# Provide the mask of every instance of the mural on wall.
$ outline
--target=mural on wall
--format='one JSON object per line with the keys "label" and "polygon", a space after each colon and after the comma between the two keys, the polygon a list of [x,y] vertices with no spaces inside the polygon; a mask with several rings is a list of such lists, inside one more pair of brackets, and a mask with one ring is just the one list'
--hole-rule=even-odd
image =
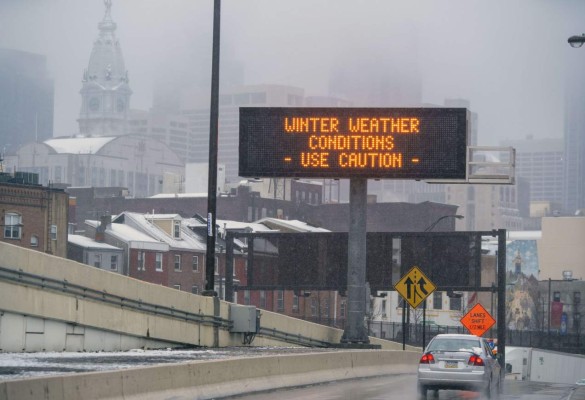
{"label": "mural on wall", "polygon": [[541,324],[542,313],[539,313],[537,308],[538,288],[538,273],[539,269],[537,251],[537,245],[535,240],[515,240],[507,243],[506,250],[506,318],[509,329],[520,330],[536,330]]}

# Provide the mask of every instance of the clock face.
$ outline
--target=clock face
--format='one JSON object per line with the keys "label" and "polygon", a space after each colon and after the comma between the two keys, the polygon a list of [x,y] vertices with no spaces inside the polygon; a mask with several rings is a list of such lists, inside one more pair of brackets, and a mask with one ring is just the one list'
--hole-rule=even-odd
{"label": "clock face", "polygon": [[123,99],[119,98],[118,100],[117,98],[116,107],[118,112],[123,112],[125,108],[125,103]]}
{"label": "clock face", "polygon": [[95,97],[92,97],[89,102],[89,109],[92,111],[98,111],[100,107],[100,102],[99,98]]}

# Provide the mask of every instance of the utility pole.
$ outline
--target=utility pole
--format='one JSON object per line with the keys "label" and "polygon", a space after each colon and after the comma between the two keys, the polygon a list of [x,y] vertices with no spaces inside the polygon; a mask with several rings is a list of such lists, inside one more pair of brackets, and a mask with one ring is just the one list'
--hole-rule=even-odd
{"label": "utility pole", "polygon": [[209,149],[208,184],[207,221],[206,271],[206,276],[205,289],[202,295],[211,296],[218,296],[214,289],[214,267],[215,261],[216,225],[217,174],[218,137],[219,79],[220,41],[220,22],[221,0],[214,0],[213,35],[212,66],[211,93],[210,118],[210,132]]}

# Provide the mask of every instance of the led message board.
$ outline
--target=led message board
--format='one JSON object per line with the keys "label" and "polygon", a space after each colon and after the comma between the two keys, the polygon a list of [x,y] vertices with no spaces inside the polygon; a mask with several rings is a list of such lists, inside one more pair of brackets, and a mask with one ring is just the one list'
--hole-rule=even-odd
{"label": "led message board", "polygon": [[242,107],[240,112],[239,175],[243,177],[278,177],[349,178],[354,177],[400,179],[443,179],[466,180],[466,154],[468,134],[467,123],[467,110],[463,108],[268,108]]}

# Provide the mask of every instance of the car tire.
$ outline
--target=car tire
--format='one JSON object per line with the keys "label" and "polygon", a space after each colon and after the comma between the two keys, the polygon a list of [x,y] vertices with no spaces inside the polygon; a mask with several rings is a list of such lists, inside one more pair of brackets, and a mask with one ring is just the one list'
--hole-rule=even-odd
{"label": "car tire", "polygon": [[422,385],[418,385],[417,391],[419,400],[426,400],[427,398],[427,389],[426,387]]}

